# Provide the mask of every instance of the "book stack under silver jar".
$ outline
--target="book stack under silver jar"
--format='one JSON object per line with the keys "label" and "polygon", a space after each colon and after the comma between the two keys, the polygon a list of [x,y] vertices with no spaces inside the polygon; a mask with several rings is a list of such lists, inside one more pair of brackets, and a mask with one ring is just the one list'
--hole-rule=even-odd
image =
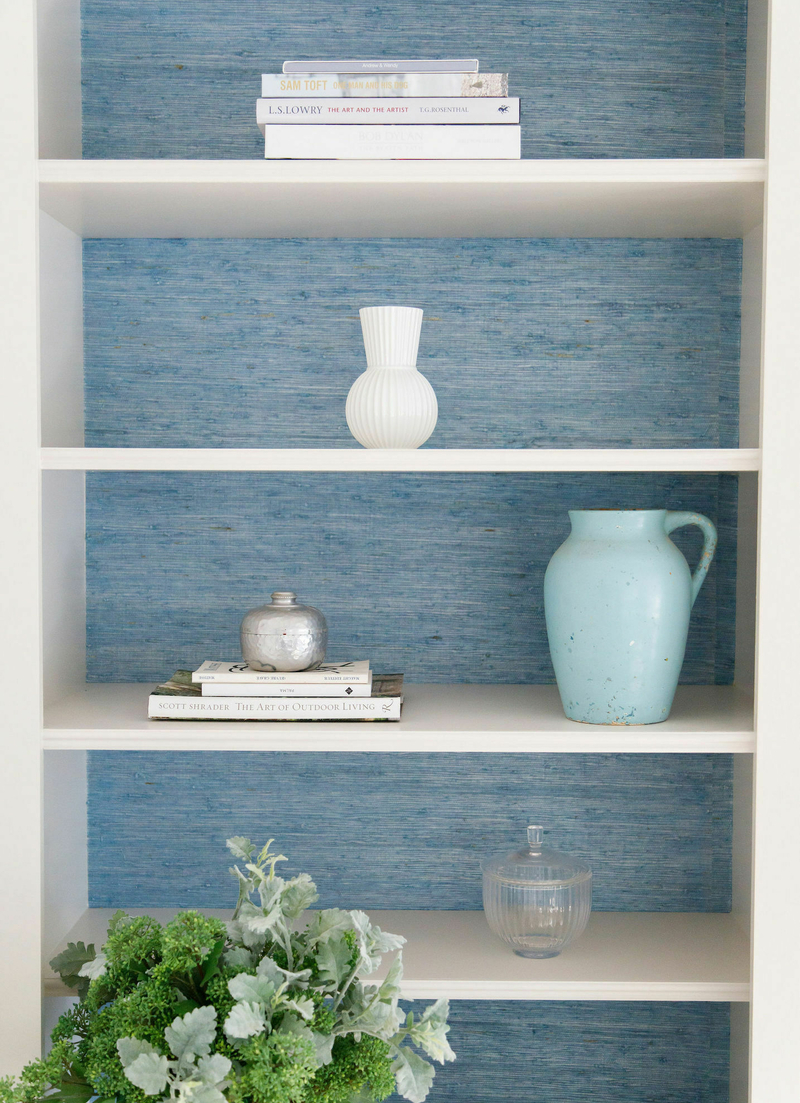
{"label": "book stack under silver jar", "polygon": [[476,59],[411,59],[349,60],[284,61],[283,73],[262,75],[262,96],[257,102],[257,122],[265,138],[265,158],[271,159],[520,159],[519,98],[508,96],[508,74],[481,73]]}
{"label": "book stack under silver jar", "polygon": [[368,661],[320,664],[316,669],[286,672],[254,670],[245,662],[207,661],[194,671],[179,670],[166,682],[158,686],[149,696],[148,715],[149,719],[292,721],[323,720],[399,720],[401,715],[403,674],[374,675]]}

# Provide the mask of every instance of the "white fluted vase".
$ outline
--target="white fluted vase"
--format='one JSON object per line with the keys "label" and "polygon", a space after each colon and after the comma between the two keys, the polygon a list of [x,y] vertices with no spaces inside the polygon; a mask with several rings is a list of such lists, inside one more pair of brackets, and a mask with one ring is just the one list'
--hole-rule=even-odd
{"label": "white fluted vase", "polygon": [[346,402],[346,419],[352,435],[366,448],[414,449],[420,446],[429,438],[436,424],[438,413],[436,396],[430,382],[415,368],[423,314],[422,309],[396,306],[364,307],[359,311],[367,359],[367,369],[353,384]]}

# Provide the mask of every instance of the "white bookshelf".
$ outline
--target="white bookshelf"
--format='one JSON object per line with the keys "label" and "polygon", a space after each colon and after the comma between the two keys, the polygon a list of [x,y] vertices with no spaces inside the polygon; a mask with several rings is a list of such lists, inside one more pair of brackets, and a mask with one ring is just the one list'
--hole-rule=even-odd
{"label": "white bookshelf", "polygon": [[575,724],[565,718],[556,686],[496,685],[405,685],[402,718],[397,722],[355,722],[163,721],[146,719],[146,699],[153,685],[125,683],[80,685],[47,705],[44,715],[43,741],[45,749],[230,750],[423,752],[652,753],[753,753],[755,742],[752,694],[735,686],[680,686],[669,721],[660,724],[623,727]]}
{"label": "white bookshelf", "polygon": [[109,161],[43,160],[39,168],[41,208],[78,235],[88,237],[621,237],[741,237],[760,224],[765,176],[765,161],[754,158],[745,160],[540,160],[485,162],[410,162]]}
{"label": "white bookshelf", "polygon": [[125,471],[217,471],[338,472],[361,471],[399,472],[595,472],[668,471],[747,472],[759,470],[761,456],[758,448],[724,449],[428,449],[411,450],[345,448],[329,449],[307,448],[296,449],[89,448],[43,447],[41,451],[41,468],[47,471]]}
{"label": "white bookshelf", "polygon": [[[730,915],[709,913],[593,913],[583,936],[556,958],[535,960],[518,957],[489,930],[482,911],[382,911],[368,913],[381,929],[405,936],[403,998],[412,999],[448,998],[478,1000],[670,1000],[744,1002],[749,998],[748,939]],[[100,945],[104,940],[112,909],[88,909],[64,941],[80,939]],[[49,996],[63,995],[67,992],[45,962],[43,966],[43,986]],[[148,909],[147,913],[165,922],[175,913],[165,909]],[[209,909],[208,913],[224,920],[232,913]],[[376,978],[384,975],[392,958],[388,956]],[[48,956],[62,948],[59,943]],[[130,914],[146,914],[132,909]]]}
{"label": "white bookshelf", "polygon": [[[380,922],[408,934],[408,993],[462,998],[734,1000],[730,1103],[796,1103],[800,964],[795,927],[800,905],[796,779],[800,774],[795,688],[800,652],[796,550],[800,543],[800,390],[796,328],[800,234],[797,215],[800,6],[793,0],[749,0],[746,159],[725,161],[533,161],[517,163],[303,163],[80,161],[79,6],[77,0],[39,0],[21,0],[0,10],[3,168],[1,306],[6,371],[0,430],[3,464],[0,563],[5,584],[0,628],[7,668],[0,788],[0,873],[7,1015],[0,1036],[0,1075],[14,1072],[40,1048],[42,956],[74,930],[76,937],[101,941],[104,916],[87,910],[85,755],[92,748],[525,751],[734,752],[733,913],[726,916],[595,914],[582,941],[551,962],[523,962],[486,939],[480,914],[399,913]],[[669,723],[652,728],[598,730],[565,722],[551,687],[409,687],[407,710],[400,725],[278,725],[160,724],[142,719],[143,686],[85,686],[83,476],[91,470],[391,471],[739,471],[736,687],[682,687]],[[84,449],[82,403],[81,240],[83,236],[371,236],[719,236],[744,238],[739,450],[435,450],[383,455],[354,449]]]}

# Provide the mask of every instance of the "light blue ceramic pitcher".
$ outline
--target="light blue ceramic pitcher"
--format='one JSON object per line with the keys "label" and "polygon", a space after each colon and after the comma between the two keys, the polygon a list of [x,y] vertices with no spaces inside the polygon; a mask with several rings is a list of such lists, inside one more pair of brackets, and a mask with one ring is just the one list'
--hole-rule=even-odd
{"label": "light blue ceramic pitcher", "polygon": [[[698,513],[661,510],[626,511],[598,510],[569,510],[572,532],[553,556],[545,573],[544,594],[546,620],[551,656],[566,717],[586,723],[628,725],[657,723],[668,719],[684,656],[690,612],[713,558],[717,540],[716,528],[708,518]],[[694,573],[667,534],[685,525],[697,525],[703,530],[704,544],[700,562]]]}

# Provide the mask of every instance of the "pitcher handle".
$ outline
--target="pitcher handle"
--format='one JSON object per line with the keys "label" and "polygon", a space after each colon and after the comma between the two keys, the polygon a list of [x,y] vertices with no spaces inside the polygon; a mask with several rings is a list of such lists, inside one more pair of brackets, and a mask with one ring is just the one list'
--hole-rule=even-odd
{"label": "pitcher handle", "polygon": [[717,543],[717,531],[710,519],[699,513],[679,511],[666,511],[665,528],[668,535],[677,528],[689,525],[696,525],[702,529],[704,542],[702,552],[699,562],[692,576],[692,584],[691,605],[693,606],[710,567],[715,551]]}

